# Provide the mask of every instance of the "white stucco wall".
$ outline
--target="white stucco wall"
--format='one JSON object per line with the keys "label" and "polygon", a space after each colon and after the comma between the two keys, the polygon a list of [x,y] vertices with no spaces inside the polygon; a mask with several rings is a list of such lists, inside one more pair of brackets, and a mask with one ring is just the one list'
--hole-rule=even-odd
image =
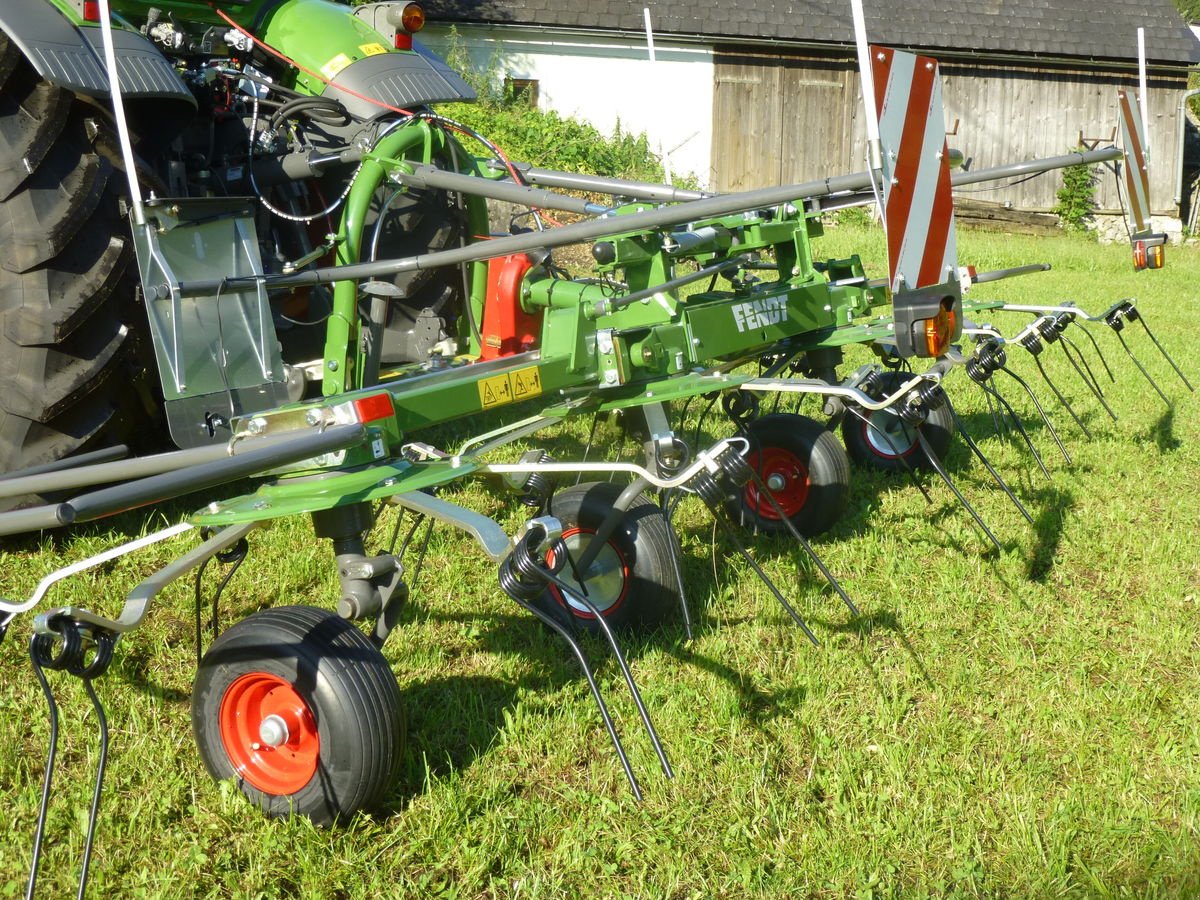
{"label": "white stucco wall", "polygon": [[[710,180],[712,132],[713,61],[710,47],[655,42],[656,62],[651,64],[644,40],[613,38],[584,38],[564,32],[510,27],[458,26],[458,39],[477,68],[502,72],[510,78],[537,79],[539,87],[539,106],[591,123],[605,134],[612,133],[619,124],[623,132],[646,133],[655,152],[668,154],[672,171],[693,173],[705,186]],[[421,41],[433,52],[446,55],[450,28],[431,24],[421,34]]]}

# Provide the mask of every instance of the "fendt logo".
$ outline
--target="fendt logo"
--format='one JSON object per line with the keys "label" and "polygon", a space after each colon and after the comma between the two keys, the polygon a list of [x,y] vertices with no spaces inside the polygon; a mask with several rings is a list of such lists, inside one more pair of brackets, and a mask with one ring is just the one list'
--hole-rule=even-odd
{"label": "fendt logo", "polygon": [[731,307],[737,328],[740,333],[748,330],[762,328],[783,322],[787,315],[787,302],[785,297],[776,297],[736,304]]}

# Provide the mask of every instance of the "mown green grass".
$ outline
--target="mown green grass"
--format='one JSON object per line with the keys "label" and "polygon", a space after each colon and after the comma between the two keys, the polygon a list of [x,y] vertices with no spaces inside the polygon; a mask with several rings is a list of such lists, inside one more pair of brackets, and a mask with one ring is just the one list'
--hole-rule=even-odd
{"label": "mown green grass", "polygon": [[[92,877],[93,896],[875,896],[1189,895],[1200,892],[1200,678],[1196,626],[1200,613],[1200,432],[1197,403],[1136,330],[1129,338],[1175,405],[1169,411],[1143,382],[1110,333],[1099,334],[1119,382],[1107,393],[1121,421],[1110,422],[1054,352],[1046,363],[1096,434],[1086,442],[1061,409],[1047,405],[1075,460],[1067,468],[1040,424],[1030,429],[1054,476],[1046,481],[1016,444],[994,437],[982,398],[959,371],[948,386],[974,434],[1031,509],[1038,526],[1030,528],[959,443],[947,460],[957,482],[1005,545],[995,554],[943,486],[929,479],[932,506],[906,480],[857,471],[848,516],[816,546],[864,612],[853,621],[791,543],[756,539],[753,552],[810,622],[823,644],[813,649],[692,500],[680,511],[687,579],[699,626],[689,645],[678,626],[628,643],[632,664],[678,775],[662,780],[616,668],[596,644],[590,647],[647,799],[633,802],[585,686],[563,647],[499,592],[493,567],[464,537],[437,530],[401,626],[385,649],[406,698],[410,737],[401,782],[387,811],[320,832],[303,821],[266,821],[228,784],[213,784],[202,769],[190,732],[188,698],[194,666],[190,585],[179,582],[164,594],[144,628],[128,636],[100,687],[114,728],[110,771]],[[1133,274],[1126,249],[1068,240],[964,234],[959,255],[985,269],[1047,260],[1055,271],[980,288],[978,294],[1021,302],[1075,300],[1094,311],[1130,295],[1193,380],[1200,378],[1200,352],[1194,334],[1200,252],[1172,247],[1166,271]],[[27,617],[0,648],[0,896],[17,895],[23,887],[49,727],[26,654]],[[272,603],[332,604],[336,583],[329,552],[298,519],[254,535],[250,560],[230,584],[221,613],[225,624]],[[56,678],[66,715],[40,895],[62,896],[73,890],[96,752],[94,722],[79,686]],[[19,545],[0,554],[0,591],[26,596],[44,572],[183,514],[195,501]],[[124,591],[171,555],[156,549],[62,586],[51,598],[115,614]],[[841,227],[819,242],[824,256],[864,250],[878,273],[882,244],[876,236]],[[470,483],[448,494],[515,527],[523,515],[511,501]],[[1017,354],[1012,367],[1038,384],[1032,361]],[[710,438],[729,432],[714,417],[703,429]]]}

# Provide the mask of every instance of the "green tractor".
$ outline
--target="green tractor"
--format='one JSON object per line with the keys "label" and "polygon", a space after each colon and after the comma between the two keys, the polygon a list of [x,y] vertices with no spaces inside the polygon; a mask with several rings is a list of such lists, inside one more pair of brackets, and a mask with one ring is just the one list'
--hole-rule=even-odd
{"label": "green tractor", "polygon": [[[129,221],[131,198],[113,112],[97,0],[29,0],[0,7],[0,429],[0,472],[35,469],[67,456],[94,452],[103,459],[122,443],[134,450],[162,448],[167,429],[180,447],[229,440],[228,421],[247,408],[277,405],[315,391],[331,290],[274,291],[242,322],[236,313],[213,330],[258,331],[246,354],[270,360],[249,389],[236,385],[238,360],[227,356],[181,390],[169,336],[142,294]],[[344,261],[345,248],[334,249],[344,202],[363,167],[356,155],[401,126],[411,135],[402,152],[416,161],[453,169],[456,149],[442,126],[425,118],[433,102],[473,99],[473,90],[448,67],[412,42],[424,15],[414,3],[392,13],[397,37],[384,37],[342,4],[321,0],[251,0],[223,3],[112,0],[113,42],[138,178],[152,208],[156,198],[207,198],[216,206],[245,197],[242,257],[265,274],[285,272],[322,259]],[[449,268],[396,277],[376,349],[381,363],[417,362],[453,346],[459,331],[465,273]],[[477,200],[452,202],[444,190],[377,191],[351,228],[380,257],[451,248],[468,239]],[[198,248],[195,271],[212,274],[231,262],[225,249],[217,257]],[[191,356],[214,353],[199,345]]]}

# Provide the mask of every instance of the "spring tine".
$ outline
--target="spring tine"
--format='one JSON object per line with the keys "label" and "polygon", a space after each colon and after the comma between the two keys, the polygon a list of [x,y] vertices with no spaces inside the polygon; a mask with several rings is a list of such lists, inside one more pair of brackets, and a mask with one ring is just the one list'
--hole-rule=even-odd
{"label": "spring tine", "polygon": [[677,505],[670,502],[673,491],[665,491],[660,496],[660,504],[667,526],[670,539],[671,561],[679,596],[686,637],[689,642],[694,639],[693,630],[693,625],[682,572],[682,548],[674,527],[673,518]]}
{"label": "spring tine", "polygon": [[[1060,335],[1064,353],[1104,409],[1115,422],[1119,419],[1106,401],[1102,391],[1083,353],[1065,335]],[[1078,363],[1074,357],[1078,355]],[[1083,369],[1079,368],[1082,362]]]}
{"label": "spring tine", "polygon": [[590,667],[579,643],[559,621],[528,601],[514,596],[513,600],[553,630],[568,643],[580,664],[611,740],[624,770],[635,798],[639,801],[643,801],[643,796],[613,722]]}
{"label": "spring tine", "polygon": [[990,462],[966,429],[947,395],[946,402],[957,429],[964,441],[988,471],[999,486],[1031,525],[1035,524],[1034,519]]}
{"label": "spring tine", "polygon": [[1035,395],[1027,383],[1019,376],[1006,367],[1001,367],[1000,371],[1003,371],[1015,380],[1023,387],[1035,406],[1043,422],[1049,431],[1068,465],[1072,465],[1073,461]]}
{"label": "spring tine", "polygon": [[920,445],[931,465],[994,545],[999,552],[1004,549],[978,513],[967,500],[951,479],[925,437],[921,432],[917,430],[917,438]]}
{"label": "spring tine", "polygon": [[861,421],[884,440],[903,466],[910,480],[921,492],[928,503],[932,504],[932,498],[928,491],[918,478],[915,471],[909,462],[906,456],[902,454],[888,433],[883,429],[874,424],[871,417],[854,405],[846,405],[847,411]]}
{"label": "spring tine", "polygon": [[1155,336],[1149,327],[1141,313],[1137,311],[1136,318],[1142,325],[1151,340],[1171,366],[1190,392],[1195,392],[1195,389],[1175,362]]}
{"label": "spring tine", "polygon": [[58,708],[53,692],[45,675],[39,658],[40,652],[37,644],[44,635],[35,634],[30,638],[29,651],[34,670],[48,705],[50,730],[48,755],[44,771],[42,793],[25,896],[26,900],[33,900],[34,896],[42,846],[47,817],[57,750],[59,723]]}
{"label": "spring tine", "polygon": [[1115,383],[1115,377],[1110,368],[1098,342],[1090,329],[1081,325],[1081,329],[1086,335],[1092,344],[1112,383]]}
{"label": "spring tine", "polygon": [[1172,405],[1171,402],[1159,387],[1136,356],[1129,347],[1120,330],[1114,330],[1122,346],[1141,373],[1150,384],[1169,409]]}
{"label": "spring tine", "polygon": [[1007,433],[1008,427],[1005,422],[1002,433],[1001,426],[1001,419],[997,412],[997,407],[991,396],[991,391],[984,389],[985,398],[993,423],[994,434],[998,437]]}
{"label": "spring tine", "polygon": [[77,900],[83,900],[85,894],[103,785],[109,746],[109,728],[103,705],[96,693],[91,678],[85,677],[82,681],[97,717],[100,739],[99,758],[82,859],[82,868],[78,887]]}
{"label": "spring tine", "polygon": [[[578,589],[564,582],[551,574],[549,580],[558,586],[559,590],[564,592],[564,596],[571,595],[579,599],[593,616],[603,632],[612,650],[628,686],[643,724],[658,758],[665,777],[673,780],[674,774],[642,698],[631,671],[609,624],[602,613],[588,597],[580,575],[572,560],[571,564],[578,584]],[[571,561],[572,555],[567,550],[567,559]]]}
{"label": "spring tine", "polygon": [[1036,461],[1039,468],[1048,480],[1051,476],[1044,462],[1041,455],[1034,444],[1017,415],[1005,398],[994,387],[987,385],[981,385],[985,390],[994,395],[996,400],[1006,410]]}
{"label": "spring tine", "polygon": [[797,529],[768,488],[757,471],[750,467],[750,471],[760,495],[766,497],[771,506],[792,535],[802,546],[830,585],[839,595],[853,616],[857,617],[861,616],[860,611],[832,573],[825,565],[804,535]]}
{"label": "spring tine", "polygon": [[1055,396],[1066,409],[1079,427],[1087,439],[1091,439],[1092,435],[1066,399],[1057,388],[1046,372],[1040,360],[1040,356],[1034,355],[1033,357],[1039,372]]}
{"label": "spring tine", "polygon": [[749,553],[736,534],[736,529],[727,523],[719,512],[713,509],[714,518],[720,525],[723,531],[730,539],[739,553],[787,612],[794,622],[798,625],[814,646],[821,646],[815,635],[767,575]]}

